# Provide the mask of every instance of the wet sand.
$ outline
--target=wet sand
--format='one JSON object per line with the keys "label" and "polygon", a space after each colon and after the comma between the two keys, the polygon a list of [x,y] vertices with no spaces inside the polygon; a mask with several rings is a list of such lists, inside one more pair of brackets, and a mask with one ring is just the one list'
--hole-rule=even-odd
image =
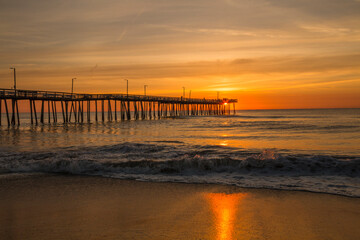
{"label": "wet sand", "polygon": [[324,194],[288,191],[245,189],[229,186],[171,183],[155,183],[105,178],[63,175],[26,175],[0,176],[0,239],[164,239],[277,239],[360,239],[360,199]]}

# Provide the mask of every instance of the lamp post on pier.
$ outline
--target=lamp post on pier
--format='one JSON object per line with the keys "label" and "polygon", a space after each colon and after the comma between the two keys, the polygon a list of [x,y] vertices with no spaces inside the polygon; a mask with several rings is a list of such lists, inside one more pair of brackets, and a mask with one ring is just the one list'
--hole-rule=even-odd
{"label": "lamp post on pier", "polygon": [[16,68],[14,67],[9,68],[12,70],[13,70],[14,78],[14,89],[16,93]]}
{"label": "lamp post on pier", "polygon": [[185,98],[185,87],[181,87],[183,88],[183,98]]}
{"label": "lamp post on pier", "polygon": [[127,98],[128,96],[128,79],[125,79],[123,80],[127,82]]}
{"label": "lamp post on pier", "polygon": [[146,96],[146,90],[148,86],[149,85],[144,85],[144,96]]}
{"label": "lamp post on pier", "polygon": [[71,94],[73,95],[74,81],[75,79],[76,81],[76,78],[72,78],[72,85]]}

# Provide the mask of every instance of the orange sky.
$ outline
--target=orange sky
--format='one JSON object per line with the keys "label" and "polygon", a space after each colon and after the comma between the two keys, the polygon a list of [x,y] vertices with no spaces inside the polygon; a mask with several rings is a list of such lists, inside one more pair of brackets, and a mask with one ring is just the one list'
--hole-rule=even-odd
{"label": "orange sky", "polygon": [[0,88],[12,88],[12,73],[8,67],[17,67],[18,89],[32,89],[62,91],[71,91],[71,78],[76,77],[75,92],[125,92],[126,83],[123,79],[129,79],[129,92],[136,94],[143,94],[143,84],[148,85],[148,94],[158,95],[181,96],[183,86],[192,91],[191,97],[216,98],[216,92],[220,90],[220,97],[239,98],[238,109],[310,108],[360,107],[360,9],[360,1],[356,0],[263,0],[165,1],[161,0],[103,1],[35,1],[15,0],[0,4]]}

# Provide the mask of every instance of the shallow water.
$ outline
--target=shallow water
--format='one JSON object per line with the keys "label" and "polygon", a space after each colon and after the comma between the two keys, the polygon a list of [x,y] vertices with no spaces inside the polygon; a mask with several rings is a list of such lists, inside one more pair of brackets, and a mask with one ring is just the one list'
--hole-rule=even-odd
{"label": "shallow water", "polygon": [[0,127],[0,173],[5,174],[17,172],[55,172],[94,175],[150,181],[168,181],[216,183],[236,185],[246,187],[259,187],[323,192],[354,196],[360,196],[360,109],[330,109],[326,110],[278,110],[238,111],[236,115],[224,116],[196,116],[155,120],[122,121],[101,123],[67,124],[58,123],[33,126],[29,124],[29,114],[21,114],[21,127],[9,128],[5,126]]}

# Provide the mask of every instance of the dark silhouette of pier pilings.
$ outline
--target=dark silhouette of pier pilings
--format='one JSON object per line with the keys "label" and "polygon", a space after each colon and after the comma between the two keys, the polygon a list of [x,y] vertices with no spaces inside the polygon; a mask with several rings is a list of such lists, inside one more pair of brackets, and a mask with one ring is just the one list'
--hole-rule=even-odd
{"label": "dark silhouette of pier pilings", "polygon": [[[235,114],[235,107],[236,99],[208,99],[186,98],[139,95],[119,94],[83,94],[62,92],[40,91],[5,89],[0,89],[0,126],[2,123],[2,104],[4,104],[5,116],[8,126],[15,125],[20,125],[19,109],[18,104],[19,101],[29,101],[31,124],[45,123],[45,109],[47,109],[47,119],[49,124],[51,122],[58,123],[58,112],[57,105],[61,106],[62,123],[68,123],[72,122],[76,123],[91,122],[91,109],[93,105],[95,109],[95,117],[94,121],[110,121],[138,119],[158,119],[168,117],[211,115],[224,115]],[[36,108],[40,103],[39,113]],[[101,118],[97,118],[100,112]],[[233,105],[233,111],[230,110]]]}

